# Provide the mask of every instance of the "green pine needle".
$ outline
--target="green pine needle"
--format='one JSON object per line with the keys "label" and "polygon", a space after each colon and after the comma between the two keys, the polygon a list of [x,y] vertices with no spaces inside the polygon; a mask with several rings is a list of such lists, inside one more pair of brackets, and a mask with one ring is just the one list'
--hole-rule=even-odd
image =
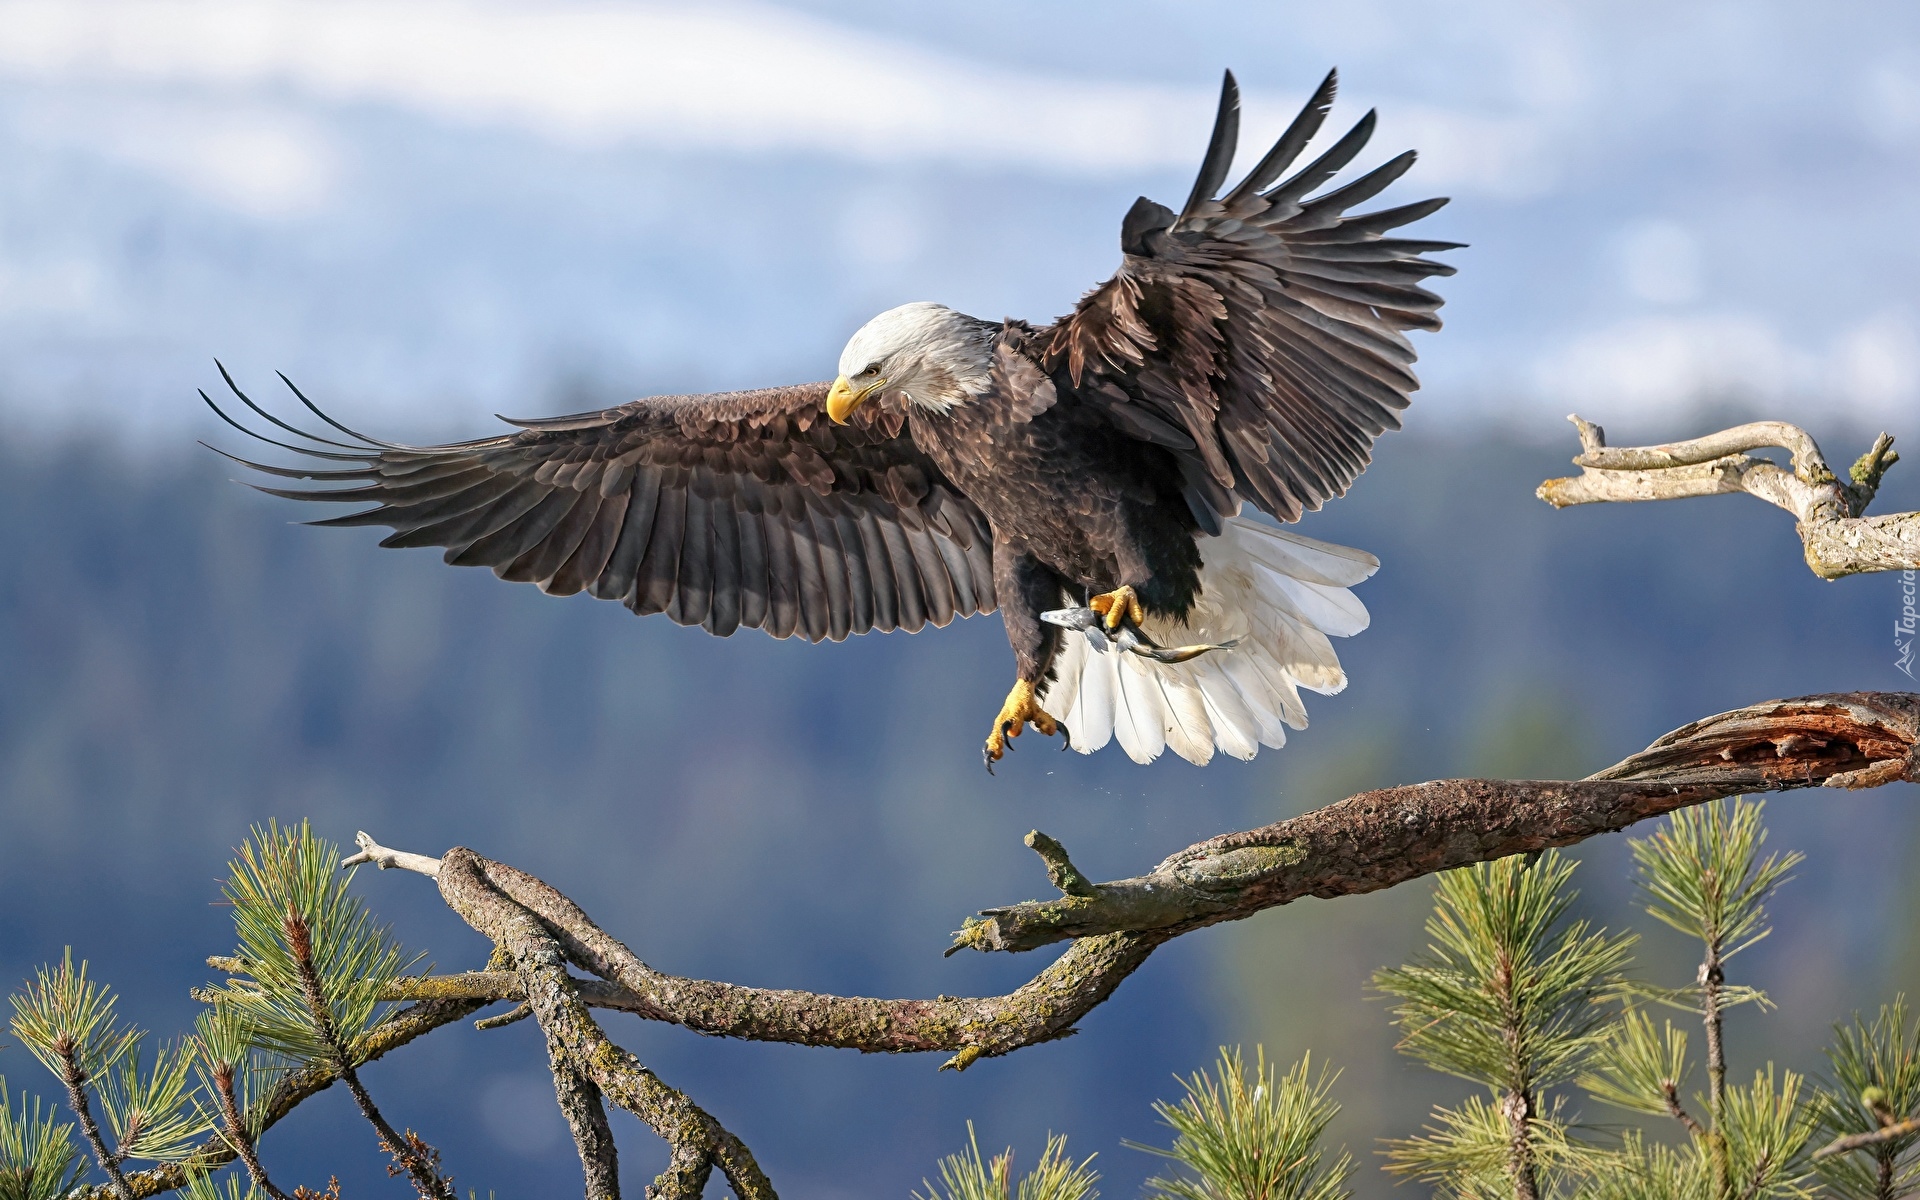
{"label": "green pine needle", "polygon": [[1696,1143],[1682,1149],[1658,1143],[1649,1145],[1638,1131],[1626,1132],[1621,1150],[1607,1156],[1602,1166],[1589,1174],[1578,1194],[1581,1200],[1713,1200],[1713,1178],[1709,1160]]}
{"label": "green pine needle", "polygon": [[1657,1032],[1651,1018],[1641,1010],[1629,1009],[1611,1029],[1593,1060],[1593,1069],[1579,1077],[1579,1086],[1602,1102],[1634,1112],[1660,1116],[1675,1116],[1674,1107],[1679,1105],[1688,1069],[1686,1033],[1668,1022]]}
{"label": "green pine needle", "polygon": [[[1386,1169],[1390,1172],[1436,1184],[1448,1195],[1475,1200],[1513,1200],[1515,1191],[1510,1169],[1511,1132],[1506,1116],[1490,1098],[1474,1096],[1455,1108],[1436,1108],[1423,1137],[1385,1140]],[[1528,1120],[1527,1127],[1534,1166],[1546,1195],[1563,1194],[1567,1183],[1592,1175],[1595,1165],[1609,1157],[1571,1138],[1558,1101],[1554,1100],[1543,1115]]]}
{"label": "green pine needle", "polygon": [[284,830],[274,823],[254,829],[252,839],[240,848],[222,890],[234,909],[241,974],[203,993],[225,1009],[253,1046],[302,1062],[331,1058],[332,1051],[315,1012],[309,1007],[287,921],[295,913],[307,928],[325,1002],[325,1017],[337,1039],[349,1046],[384,1014],[380,991],[419,959],[408,959],[387,927],[378,924],[362,903],[348,891],[353,874],[338,872],[339,847],[313,836],[306,822]]}
{"label": "green pine needle", "polygon": [[1810,1141],[1816,1128],[1812,1106],[1802,1102],[1803,1078],[1792,1071],[1782,1071],[1778,1087],[1771,1064],[1746,1087],[1730,1086],[1724,1094],[1720,1126],[1729,1151],[1729,1180],[1734,1195],[1744,1200],[1796,1200],[1813,1195],[1807,1159]]}
{"label": "green pine needle", "polygon": [[11,1105],[4,1078],[0,1078],[0,1200],[55,1200],[79,1184],[87,1169],[72,1136],[73,1125],[56,1121],[55,1111],[50,1105],[43,1114],[40,1100],[22,1095],[17,1110]]}
{"label": "green pine needle", "polygon": [[[1826,1051],[1833,1077],[1816,1094],[1815,1115],[1822,1141],[1876,1130],[1881,1127],[1880,1109],[1892,1121],[1903,1121],[1920,1114],[1920,1020],[1910,1020],[1905,995],[1899,995],[1869,1023],[1856,1014],[1849,1023],[1835,1026],[1833,1045]],[[1897,1200],[1920,1191],[1920,1133],[1818,1161],[1814,1168],[1827,1189],[1842,1200]]]}
{"label": "green pine needle", "polygon": [[251,1181],[244,1172],[235,1170],[226,1174],[218,1183],[215,1179],[217,1172],[206,1172],[190,1175],[187,1182],[180,1190],[180,1194],[188,1200],[266,1200],[265,1196]]}
{"label": "green pine needle", "polygon": [[97,1080],[100,1103],[118,1156],[159,1162],[184,1158],[197,1148],[198,1139],[212,1128],[205,1109],[190,1084],[196,1047],[191,1039],[157,1044],[149,1069],[141,1069],[144,1036]]}
{"label": "green pine needle", "polygon": [[[1696,1016],[1701,1013],[1704,1002],[1703,988],[1697,985],[1666,987],[1638,980],[1622,980],[1618,993],[1624,998],[1635,1001],[1644,1000]],[[1723,1012],[1731,1008],[1750,1003],[1756,1005],[1763,1011],[1771,1011],[1777,1006],[1764,991],[1749,986],[1722,983],[1716,991],[1717,1006]]]}
{"label": "green pine needle", "polygon": [[1376,973],[1374,987],[1399,1001],[1392,1011],[1403,1036],[1399,1048],[1434,1068],[1503,1091],[1530,1092],[1569,1080],[1578,1073],[1598,1043],[1611,1014],[1596,1002],[1612,992],[1635,939],[1632,935],[1611,936],[1565,917],[1576,894],[1564,887],[1576,864],[1549,850],[1530,866],[1517,856],[1444,873],[1436,885],[1436,911],[1425,927],[1431,941],[1427,956],[1412,965]]}
{"label": "green pine needle", "polygon": [[1263,1047],[1258,1047],[1251,1077],[1238,1048],[1221,1048],[1214,1073],[1202,1071],[1182,1081],[1186,1096],[1178,1103],[1157,1102],[1154,1110],[1175,1134],[1173,1146],[1164,1149],[1130,1142],[1126,1145],[1174,1160],[1191,1171],[1191,1177],[1149,1179],[1150,1195],[1166,1200],[1345,1200],[1354,1163],[1344,1149],[1329,1161],[1319,1141],[1340,1106],[1329,1097],[1335,1076],[1324,1069],[1315,1075],[1305,1057],[1282,1075],[1265,1059]]}
{"label": "green pine needle", "polygon": [[266,1113],[260,1102],[289,1067],[285,1058],[252,1048],[249,1023],[236,1015],[232,1003],[216,999],[211,1008],[198,1015],[193,1043],[194,1067],[201,1084],[202,1120],[211,1128],[224,1128],[224,1118],[219,1109],[217,1076],[223,1072],[230,1079],[247,1137],[257,1140],[263,1131]]}
{"label": "green pine needle", "polygon": [[1666,825],[1647,838],[1629,840],[1650,915],[1681,932],[1703,940],[1722,962],[1768,936],[1766,902],[1805,857],[1797,852],[1759,857],[1767,835],[1762,820],[1765,803],[1744,798],[1673,812]]}
{"label": "green pine needle", "polygon": [[64,1055],[70,1054],[85,1080],[95,1080],[136,1046],[139,1032],[121,1025],[115,1013],[116,998],[108,988],[88,978],[85,960],[75,968],[70,947],[57,967],[38,967],[34,978],[11,997],[14,1014],[10,1025],[15,1037],[57,1078],[65,1077]]}
{"label": "green pine needle", "polygon": [[968,1122],[969,1145],[967,1151],[942,1158],[939,1165],[943,1191],[937,1193],[932,1183],[922,1180],[927,1193],[912,1192],[913,1200],[1096,1200],[1098,1174],[1091,1169],[1092,1155],[1076,1165],[1066,1153],[1066,1136],[1051,1134],[1036,1166],[1015,1185],[1012,1179],[1013,1153],[1010,1148],[988,1160],[981,1154],[973,1124]]}

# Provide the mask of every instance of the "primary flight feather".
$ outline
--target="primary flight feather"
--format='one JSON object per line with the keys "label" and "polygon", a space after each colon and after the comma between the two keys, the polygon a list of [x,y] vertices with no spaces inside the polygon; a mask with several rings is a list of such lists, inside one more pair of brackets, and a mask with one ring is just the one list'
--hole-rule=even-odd
{"label": "primary flight feather", "polygon": [[390,526],[384,546],[446,546],[445,558],[564,595],[584,591],[726,637],[742,626],[819,642],[877,629],[909,631],[999,609],[1015,656],[1016,679],[983,747],[989,768],[1028,723],[1089,753],[1114,740],[1141,763],[1169,749],[1198,764],[1220,751],[1245,759],[1306,724],[1298,690],[1337,691],[1345,680],[1328,638],[1363,630],[1368,614],[1348,590],[1378,566],[1368,553],[1314,541],[1238,515],[1243,501],[1284,523],[1345,492],[1418,386],[1406,330],[1438,330],[1440,299],[1418,282],[1453,270],[1422,255],[1459,244],[1385,236],[1445,205],[1442,198],[1349,216],[1413,165],[1410,151],[1339,187],[1320,191],[1367,143],[1374,114],[1288,177],[1332,105],[1337,77],[1330,73],[1271,151],[1225,195],[1238,124],[1238,89],[1228,73],[1211,141],[1192,192],[1178,213],[1142,197],[1121,222],[1122,267],[1053,325],[981,320],[926,302],[878,314],[847,342],[835,381],[740,392],[646,398],[595,413],[515,422],[514,433],[450,445],[412,447],[366,438],[308,406],[348,441],[305,435],[233,391],[257,415],[318,445],[279,444],[341,467],[251,467],[285,477],[349,484],[335,489],[264,489],[292,499],[371,502],[372,507],[315,524]]}

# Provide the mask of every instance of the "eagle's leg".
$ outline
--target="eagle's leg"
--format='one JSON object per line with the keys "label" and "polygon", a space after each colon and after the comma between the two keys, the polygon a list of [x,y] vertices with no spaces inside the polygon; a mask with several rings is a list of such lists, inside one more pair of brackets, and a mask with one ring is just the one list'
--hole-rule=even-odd
{"label": "eagle's leg", "polygon": [[1130,619],[1136,627],[1143,623],[1144,613],[1142,606],[1133,588],[1126,584],[1110,592],[1093,596],[1088,603],[1088,607],[1105,618],[1105,625],[1109,631],[1117,630],[1124,620]]}
{"label": "eagle's leg", "polygon": [[1060,578],[1042,562],[1014,546],[995,539],[993,559],[996,596],[1015,656],[1017,678],[995,720],[982,752],[988,769],[1006,753],[1010,738],[1018,736],[1028,723],[1048,737],[1062,730],[1055,718],[1040,708],[1037,698],[1057,647],[1059,630],[1039,620],[1039,613],[1058,604],[1064,587]]}

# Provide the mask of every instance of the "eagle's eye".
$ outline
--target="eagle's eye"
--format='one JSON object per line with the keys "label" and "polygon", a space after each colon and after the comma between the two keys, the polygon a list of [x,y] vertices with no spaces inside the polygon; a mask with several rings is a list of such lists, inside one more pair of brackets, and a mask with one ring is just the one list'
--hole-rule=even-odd
{"label": "eagle's eye", "polygon": [[880,368],[880,364],[876,362],[868,365],[859,373],[859,377],[863,378],[875,376],[879,373]]}

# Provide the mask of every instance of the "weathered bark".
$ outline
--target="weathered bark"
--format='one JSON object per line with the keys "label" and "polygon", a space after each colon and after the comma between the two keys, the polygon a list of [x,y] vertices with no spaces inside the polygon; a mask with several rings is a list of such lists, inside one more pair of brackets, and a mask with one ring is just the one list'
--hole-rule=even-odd
{"label": "weathered bark", "polygon": [[[1795,514],[1808,567],[1823,578],[1834,579],[1858,573],[1920,568],[1920,513],[1864,516],[1886,470],[1898,460],[1889,435],[1883,433],[1843,480],[1834,474],[1813,439],[1800,428],[1780,422],[1758,422],[1689,441],[1644,448],[1606,447],[1603,428],[1573,416],[1584,452],[1572,461],[1584,469],[1580,476],[1547,480],[1535,494],[1555,507],[1601,502],[1635,502],[1746,492]],[[1744,452],[1769,447],[1785,448],[1793,455],[1791,472]]]}
{"label": "weathered bark", "polygon": [[[1855,693],[1771,702],[1699,721],[1658,740],[1649,749],[1581,782],[1448,780],[1369,792],[1275,825],[1207,840],[1169,857],[1145,877],[1087,885],[1055,841],[1030,837],[1056,879],[1074,889],[1057,900],[990,909],[960,932],[956,947],[1018,951],[1075,938],[1073,947],[1020,989],[1000,997],[884,1000],[748,987],[667,975],[648,966],[556,889],[509,866],[488,864],[489,879],[551,929],[571,962],[605,980],[575,982],[582,1001],[720,1036],[882,1052],[952,1051],[954,1068],[1068,1034],[1163,942],[1184,932],[1310,896],[1325,898],[1374,891],[1442,870],[1577,841],[1687,806],[1733,795],[1813,787],[1867,787],[1919,776],[1920,698],[1905,693]],[[495,972],[401,981],[394,998],[468,997],[507,1001],[525,998],[512,974]]]}
{"label": "weathered bark", "polygon": [[617,1149],[598,1087],[563,1056],[556,1057],[550,1042],[549,1068],[554,1080],[558,1104],[572,1134],[582,1164],[586,1196],[591,1200],[617,1200],[620,1194]]}
{"label": "weathered bark", "polygon": [[1824,786],[1855,788],[1916,777],[1915,746],[1920,743],[1920,699],[1905,693],[1854,693],[1772,702],[1709,718],[1667,735],[1639,755],[1578,782],[1449,780],[1376,790],[1265,828],[1215,837],[1173,855],[1145,876],[1095,886],[1092,893],[986,910],[959,935],[959,944],[983,950],[1029,950],[1055,941],[1117,931],[1181,933],[1309,896],[1324,898],[1379,890],[1431,873],[1519,853],[1572,844],[1667,812],[1731,795]]}
{"label": "weathered bark", "polygon": [[[442,857],[436,875],[442,897],[462,918],[506,952],[525,986],[528,1002],[545,1035],[556,1068],[577,1074],[654,1129],[671,1147],[670,1165],[648,1190],[649,1200],[699,1200],[714,1165],[719,1167],[739,1200],[774,1200],[775,1192],[746,1147],[699,1106],[661,1081],[628,1052],[608,1041],[577,992],[560,944],[546,925],[503,890],[494,877],[502,868],[472,852],[458,848]],[[588,1177],[588,1200],[618,1197],[617,1175],[608,1178],[607,1162],[589,1156],[589,1146],[580,1146]]]}

